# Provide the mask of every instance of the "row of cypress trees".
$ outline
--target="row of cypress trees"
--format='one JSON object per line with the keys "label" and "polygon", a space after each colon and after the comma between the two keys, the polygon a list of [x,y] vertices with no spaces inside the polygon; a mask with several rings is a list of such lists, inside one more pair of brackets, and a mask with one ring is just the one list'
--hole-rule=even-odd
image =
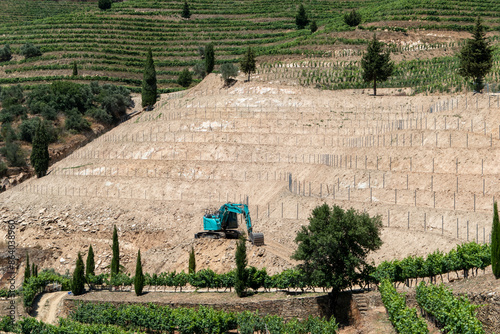
{"label": "row of cypress trees", "polygon": [[[74,269],[72,280],[72,291],[74,295],[82,295],[85,291],[85,284],[87,280],[86,278],[92,275],[95,275],[95,267],[94,254],[92,246],[90,244],[85,267],[80,252],[78,253],[75,270]],[[116,226],[114,226],[112,241],[112,252],[113,254],[111,264],[111,276],[118,274],[120,270],[119,255],[119,244],[117,230]],[[142,268],[142,264],[140,250],[138,250],[134,283],[134,289],[137,296],[141,295],[144,287],[145,280]]]}

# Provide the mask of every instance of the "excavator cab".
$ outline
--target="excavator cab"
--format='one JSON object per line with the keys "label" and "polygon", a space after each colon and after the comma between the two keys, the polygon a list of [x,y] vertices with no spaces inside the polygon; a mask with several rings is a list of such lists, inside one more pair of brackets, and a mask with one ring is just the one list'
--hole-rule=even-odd
{"label": "excavator cab", "polygon": [[235,212],[228,212],[228,217],[226,221],[226,226],[223,226],[223,228],[228,229],[237,229],[238,227],[238,214]]}

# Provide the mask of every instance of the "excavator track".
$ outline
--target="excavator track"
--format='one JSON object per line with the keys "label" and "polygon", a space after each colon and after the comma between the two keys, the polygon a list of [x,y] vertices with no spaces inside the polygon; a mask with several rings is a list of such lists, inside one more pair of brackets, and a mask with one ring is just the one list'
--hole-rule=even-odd
{"label": "excavator track", "polygon": [[204,232],[199,232],[195,234],[195,239],[202,238],[218,239],[222,239],[226,238],[226,234],[223,232],[216,232],[206,231]]}

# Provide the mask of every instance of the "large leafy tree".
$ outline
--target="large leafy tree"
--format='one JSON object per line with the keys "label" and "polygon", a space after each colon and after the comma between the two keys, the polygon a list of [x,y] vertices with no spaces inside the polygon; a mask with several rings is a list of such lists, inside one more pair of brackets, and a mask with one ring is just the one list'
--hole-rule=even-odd
{"label": "large leafy tree", "polygon": [[205,48],[205,71],[207,75],[209,74],[213,71],[215,63],[215,54],[214,47],[212,43],[209,43]]}
{"label": "large leafy tree", "polygon": [[485,37],[484,28],[481,23],[481,19],[478,17],[472,33],[473,35],[473,39],[468,39],[465,45],[460,52],[459,57],[460,64],[459,65],[459,74],[466,79],[474,79],[474,90],[479,93],[484,87],[484,78],[491,70],[493,63],[493,49]]}
{"label": "large leafy tree", "polygon": [[492,269],[493,273],[498,280],[500,277],[500,225],[497,205],[497,201],[494,204],[494,211],[491,241],[491,257]]}
{"label": "large leafy tree", "polygon": [[297,28],[300,29],[304,29],[307,24],[309,24],[309,20],[303,4],[302,3],[299,7],[295,20]]}
{"label": "large leafy tree", "polygon": [[134,281],[134,289],[137,296],[138,296],[142,295],[143,287],[144,289],[145,279],[142,268],[141,257],[140,250],[138,251]]}
{"label": "large leafy tree", "polygon": [[238,69],[234,64],[230,63],[225,63],[221,65],[220,69],[221,75],[224,81],[224,86],[228,86],[231,81],[232,78],[237,76],[238,74]]}
{"label": "large leafy tree", "polygon": [[238,297],[244,297],[245,295],[246,289],[248,285],[248,277],[246,268],[247,266],[246,241],[244,237],[240,236],[239,240],[238,240],[235,254],[236,270],[234,287]]}
{"label": "large leafy tree", "polygon": [[142,108],[146,107],[150,108],[156,103],[157,99],[157,81],[155,67],[154,63],[151,49],[149,49],[147,56],[143,77],[142,90]]}
{"label": "large leafy tree", "polygon": [[93,250],[92,245],[90,245],[86,261],[86,277],[88,277],[91,275],[95,275],[95,265],[94,254]]}
{"label": "large leafy tree", "polygon": [[382,52],[383,43],[377,40],[375,33],[371,42],[369,43],[367,51],[363,56],[361,63],[363,71],[363,78],[365,82],[373,82],[374,95],[376,96],[377,81],[384,81],[388,79],[392,74],[394,69],[394,64],[390,60],[390,56],[389,52]]}
{"label": "large leafy tree", "polygon": [[240,63],[240,67],[242,71],[243,72],[248,75],[248,81],[250,81],[250,75],[256,71],[256,64],[255,55],[253,51],[249,46],[244,56]]}
{"label": "large leafy tree", "polygon": [[117,275],[119,272],[119,265],[120,267],[119,260],[119,244],[117,230],[116,226],[114,226],[114,228],[112,240],[112,251],[111,272],[111,276]]}
{"label": "large leafy tree", "polygon": [[295,241],[299,246],[291,258],[304,262],[298,266],[303,270],[313,286],[331,287],[334,293],[362,282],[364,278],[362,273],[366,273],[370,265],[367,261],[368,252],[379,249],[382,243],[380,236],[382,225],[380,217],[371,217],[366,213],[361,213],[351,209],[344,211],[341,207],[337,206],[330,208],[326,203],[314,209],[309,219],[309,225],[304,227],[298,232]]}
{"label": "large leafy tree", "polygon": [[47,130],[45,126],[44,122],[40,121],[33,140],[32,150],[30,159],[32,167],[35,169],[36,176],[40,178],[46,175],[49,165],[50,158],[48,148],[48,141]]}
{"label": "large leafy tree", "polygon": [[84,293],[85,289],[84,290],[85,278],[85,271],[83,261],[80,253],[78,253],[75,270],[74,270],[72,279],[71,288],[72,291],[74,295],[80,295]]}

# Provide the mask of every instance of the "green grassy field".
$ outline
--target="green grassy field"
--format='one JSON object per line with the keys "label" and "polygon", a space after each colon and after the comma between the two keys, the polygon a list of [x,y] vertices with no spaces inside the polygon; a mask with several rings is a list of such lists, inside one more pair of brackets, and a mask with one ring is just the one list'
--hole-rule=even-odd
{"label": "green grassy field", "polygon": [[[363,39],[336,38],[336,33],[355,30],[343,23],[342,14],[355,8],[363,15],[362,29],[390,29],[402,34],[414,29],[470,30],[476,16],[481,15],[490,30],[499,29],[500,4],[493,1],[413,1],[393,0],[375,1],[371,0],[338,2],[329,0],[312,0],[304,3],[310,18],[317,20],[320,30],[313,34],[307,29],[296,30],[294,18],[298,2],[289,0],[281,1],[260,0],[218,1],[216,5],[206,0],[189,1],[193,16],[188,20],[180,18],[183,0],[131,0],[114,4],[108,12],[99,10],[95,1],[5,0],[0,5],[0,45],[9,43],[15,53],[23,43],[30,42],[40,46],[44,54],[40,57],[26,60],[19,56],[8,62],[0,63],[5,74],[0,74],[0,84],[30,84],[63,79],[71,75],[72,62],[77,61],[80,75],[70,79],[78,81],[107,81],[128,86],[137,92],[140,86],[146,50],[151,47],[155,60],[160,87],[163,91],[181,89],[175,82],[182,68],[194,66],[200,60],[197,48],[209,42],[214,42],[216,53],[216,64],[238,61],[247,46],[253,47],[260,56],[278,56],[313,57],[332,56],[328,49],[332,45],[364,45]],[[344,74],[339,85],[333,80],[326,80],[322,87],[332,89],[365,87],[357,75]],[[443,58],[432,65],[443,64],[435,73],[445,72],[456,67],[454,59]],[[424,63],[403,64],[403,68],[410,67],[420,74],[428,64]],[[313,84],[308,79],[299,81],[303,84]],[[398,87],[403,81],[397,78]]]}

